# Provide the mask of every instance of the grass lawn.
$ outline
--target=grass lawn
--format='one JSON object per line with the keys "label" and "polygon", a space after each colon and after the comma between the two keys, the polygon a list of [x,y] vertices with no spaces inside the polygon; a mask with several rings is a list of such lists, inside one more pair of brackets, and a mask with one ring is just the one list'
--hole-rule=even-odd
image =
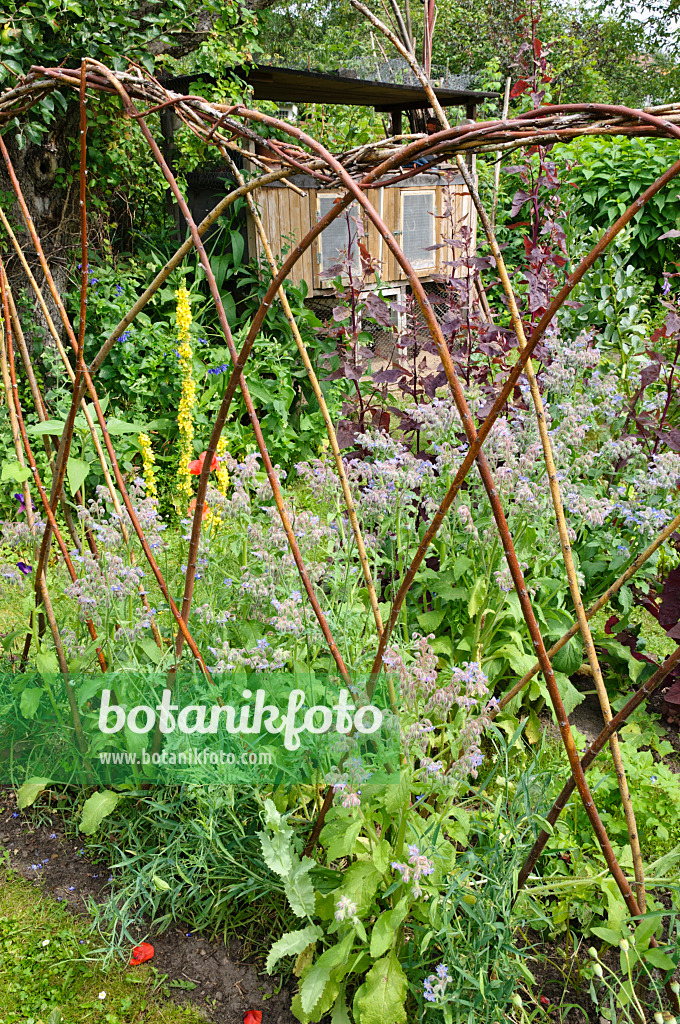
{"label": "grass lawn", "polygon": [[132,968],[117,964],[107,970],[88,959],[96,941],[88,936],[87,920],[74,915],[14,872],[2,869],[0,873],[0,1024],[80,1024],[91,1021],[113,1024],[205,1024],[206,1018],[193,1008],[179,1008],[163,998],[162,989],[164,980],[150,964]]}

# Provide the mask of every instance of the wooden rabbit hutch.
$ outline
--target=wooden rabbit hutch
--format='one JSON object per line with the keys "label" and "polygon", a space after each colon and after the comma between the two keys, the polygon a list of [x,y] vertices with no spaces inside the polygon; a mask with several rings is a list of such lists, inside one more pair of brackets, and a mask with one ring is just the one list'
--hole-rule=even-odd
{"label": "wooden rabbit hutch", "polygon": [[[389,229],[394,234],[421,280],[430,286],[434,307],[438,307],[436,277],[444,271],[443,261],[451,258],[450,250],[434,248],[440,240],[467,224],[475,238],[477,215],[463,182],[454,168],[423,172],[403,182],[366,192]],[[369,106],[388,116],[391,135],[410,130],[403,123],[403,114],[428,109],[422,88],[417,84],[364,80],[360,78],[269,66],[253,68],[241,73],[257,100],[272,100],[280,106],[280,117],[294,119],[297,103],[326,103]],[[309,174],[289,177],[294,189],[279,181],[257,190],[256,199],[263,224],[275,256],[285,255],[330,208],[340,192],[324,186]],[[321,275],[350,252],[359,267],[358,249],[349,218],[358,216],[359,208],[356,203],[324,231],[294,267],[289,278],[293,284],[307,283],[309,305],[324,319],[332,306],[332,283]],[[381,261],[381,286],[384,295],[405,299],[405,275],[377,230],[364,215],[362,219],[368,250]],[[187,176],[189,204],[197,221],[213,207],[228,186],[227,175],[196,172]],[[474,120],[477,103],[498,94],[441,86],[434,89],[443,107],[464,107],[466,118]],[[248,253],[263,258],[259,236],[248,216],[247,233]],[[195,76],[188,76],[163,83],[175,91],[186,92]],[[448,207],[452,212],[451,220],[440,217]],[[163,132],[168,140],[167,120]]]}

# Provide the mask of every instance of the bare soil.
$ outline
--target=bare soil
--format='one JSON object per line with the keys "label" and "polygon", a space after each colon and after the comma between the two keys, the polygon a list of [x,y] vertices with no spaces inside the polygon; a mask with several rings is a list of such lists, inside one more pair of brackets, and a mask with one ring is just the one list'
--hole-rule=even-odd
{"label": "bare soil", "polygon": [[[242,1024],[246,1010],[262,1010],[266,1024],[298,1024],[290,1011],[291,992],[285,987],[277,992],[276,980],[259,972],[255,964],[239,959],[239,950],[176,927],[159,934],[139,934],[139,940],[150,941],[156,950],[152,963],[160,975],[167,975],[167,981],[192,982],[196,987],[190,991],[170,988],[171,998],[179,1004],[190,1002],[201,1008],[213,1024]],[[55,813],[44,824],[33,825],[28,816],[17,813],[13,791],[3,788],[0,792],[0,848],[7,852],[10,867],[77,914],[86,914],[89,897],[99,904],[108,897],[111,884],[109,871],[89,859],[81,844],[65,835],[63,825]],[[259,913],[255,903],[253,913]]]}

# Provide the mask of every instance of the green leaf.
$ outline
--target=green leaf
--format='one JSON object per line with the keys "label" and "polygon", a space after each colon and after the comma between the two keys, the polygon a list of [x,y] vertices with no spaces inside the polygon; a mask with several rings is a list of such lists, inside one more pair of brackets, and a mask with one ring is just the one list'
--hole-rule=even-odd
{"label": "green leaf", "polygon": [[386,786],[385,795],[385,808],[389,814],[393,814],[399,811],[404,805],[410,794],[410,772],[406,769],[402,767],[399,771],[398,776],[398,781],[392,782]]}
{"label": "green leaf", "polygon": [[323,929],[317,925],[312,925],[303,929],[285,934],[271,946],[266,962],[266,970],[270,975],[277,962],[285,956],[296,955],[304,950],[314,942],[323,937]]}
{"label": "green leaf", "polygon": [[86,835],[93,835],[97,830],[102,820],[113,812],[123,795],[107,790],[95,792],[88,798],[83,806],[79,827],[79,831]]}
{"label": "green leaf", "polygon": [[83,483],[87,477],[90,471],[90,464],[80,459],[69,457],[67,465],[67,471],[70,493],[72,497]]}
{"label": "green leaf", "polygon": [[139,433],[145,431],[145,426],[138,424],[131,424],[111,416],[106,422],[108,433],[113,436],[119,436],[128,433]]}
{"label": "green leaf", "polygon": [[22,784],[17,793],[17,807],[20,811],[33,804],[37,798],[53,780],[49,778],[42,778],[32,777]]}
{"label": "green leaf", "polygon": [[485,577],[479,577],[476,581],[472,590],[468,603],[468,613],[470,618],[474,618],[485,602],[487,591],[487,582]]}
{"label": "green leaf", "polygon": [[575,708],[585,699],[585,695],[576,689],[571,682],[569,677],[559,672],[555,672],[555,677],[557,684],[567,715],[570,715]]}
{"label": "green leaf", "polygon": [[369,911],[382,876],[373,863],[369,861],[357,861],[348,868],[343,884],[337,891],[337,897],[344,895],[353,901],[357,906],[357,916],[365,916]]}
{"label": "green leaf", "polygon": [[354,1004],[354,1016],[363,1024],[405,1024],[407,1019],[404,1004],[407,991],[407,979],[395,953],[391,953],[375,964],[368,973],[364,982],[355,995]]}
{"label": "green leaf", "polygon": [[672,958],[657,948],[650,948],[643,952],[643,958],[653,966],[663,970],[667,970],[671,971],[675,969],[676,963]]}
{"label": "green leaf", "polygon": [[435,610],[419,614],[417,617],[418,622],[422,629],[427,633],[433,632],[438,628],[445,616],[445,609],[440,610]]}
{"label": "green leaf", "polygon": [[230,230],[230,234],[232,246],[232,252],[234,264],[237,269],[240,266],[245,248],[245,241],[243,235],[238,231],[234,230]]}
{"label": "green leaf", "polygon": [[[354,846],[362,827],[362,823],[360,818],[348,825],[344,820],[332,823],[341,827],[333,830],[333,837],[328,845],[327,854],[327,864],[342,857],[348,856],[352,853]],[[325,840],[322,834],[322,842]]]}
{"label": "green leaf", "polygon": [[21,693],[20,708],[21,713],[26,719],[31,719],[35,716],[43,691],[42,687],[28,687]]}
{"label": "green leaf", "polygon": [[286,836],[278,835],[270,836],[266,833],[260,831],[259,836],[264,860],[270,869],[281,877],[286,878],[292,870],[293,865],[290,844],[290,839]]}
{"label": "green leaf", "polygon": [[350,932],[343,941],[327,949],[315,962],[304,978],[300,991],[302,1009],[306,1014],[310,1014],[321,998],[332,971],[336,967],[346,962],[350,954],[354,940],[354,934]]}
{"label": "green leaf", "polygon": [[313,885],[309,873],[315,862],[306,857],[297,862],[284,883],[284,890],[292,910],[299,917],[313,916],[315,908],[315,899]]}
{"label": "green leaf", "polygon": [[52,651],[41,651],[36,657],[36,666],[40,675],[44,678],[50,679],[59,673],[59,666],[56,653]]}
{"label": "green leaf", "polygon": [[26,433],[31,436],[36,436],[45,434],[49,434],[60,438],[65,426],[65,420],[49,419],[26,427]]}
{"label": "green leaf", "polygon": [[337,997],[333,1007],[330,1024],[351,1024],[351,1020],[349,1014],[346,1002],[345,988],[343,984]]}
{"label": "green leaf", "polygon": [[31,470],[22,466],[17,460],[3,461],[2,472],[0,478],[0,482],[14,482],[20,484],[29,479],[32,475]]}
{"label": "green leaf", "polygon": [[592,927],[591,932],[603,940],[611,946],[617,946],[622,934],[606,927]]}
{"label": "green leaf", "polygon": [[165,892],[169,891],[171,887],[168,882],[163,879],[159,876],[154,874],[152,878],[156,891],[161,892]]}
{"label": "green leaf", "polygon": [[370,952],[371,957],[376,959],[382,956],[392,944],[397,930],[405,918],[408,911],[408,900],[404,896],[393,909],[383,912],[378,918],[374,925],[371,933]]}
{"label": "green leaf", "polygon": [[453,567],[454,580],[458,580],[473,563],[472,559],[464,555],[459,555],[455,560]]}

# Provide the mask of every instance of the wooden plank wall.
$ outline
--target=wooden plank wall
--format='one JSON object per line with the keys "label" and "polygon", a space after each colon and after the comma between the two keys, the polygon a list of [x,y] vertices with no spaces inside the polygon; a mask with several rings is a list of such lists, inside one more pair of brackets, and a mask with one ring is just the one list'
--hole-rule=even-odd
{"label": "wooden plank wall", "polygon": [[[262,222],[273,252],[278,261],[282,260],[297,242],[308,233],[316,219],[316,206],[315,193],[311,190],[303,197],[287,187],[270,186],[259,190],[256,194],[255,198]],[[289,276],[290,281],[295,285],[299,285],[302,280],[306,281],[311,294],[315,269],[316,253],[309,249],[295,266]],[[259,237],[256,232],[257,238],[257,254],[260,259],[265,259]],[[315,208],[312,214],[312,201]]]}
{"label": "wooden plank wall", "polygon": [[[308,232],[318,217],[317,190],[310,188],[303,197],[287,187],[269,186],[256,193],[256,200],[264,226],[274,253],[279,260]],[[455,234],[463,223],[469,224],[476,238],[476,212],[461,180],[448,186],[435,185],[437,214],[442,214],[445,208],[447,190],[450,194]],[[396,186],[382,189],[369,189],[367,195],[399,242],[401,236],[401,189]],[[381,275],[384,282],[404,284],[405,275],[375,227],[365,218],[366,241],[369,249],[382,263]],[[303,280],[307,282],[310,294],[327,294],[328,290],[318,278],[318,250],[315,242],[294,268],[290,276],[291,282],[296,286]],[[452,258],[449,247],[433,252],[433,266],[417,271],[419,278],[426,280],[435,274],[447,272],[444,262]],[[452,226],[451,222],[438,216],[435,220],[435,242],[451,236]],[[258,257],[263,258],[258,236],[257,243]],[[416,190],[428,190],[428,186],[415,186]],[[462,269],[456,269],[456,277],[463,273]]]}

